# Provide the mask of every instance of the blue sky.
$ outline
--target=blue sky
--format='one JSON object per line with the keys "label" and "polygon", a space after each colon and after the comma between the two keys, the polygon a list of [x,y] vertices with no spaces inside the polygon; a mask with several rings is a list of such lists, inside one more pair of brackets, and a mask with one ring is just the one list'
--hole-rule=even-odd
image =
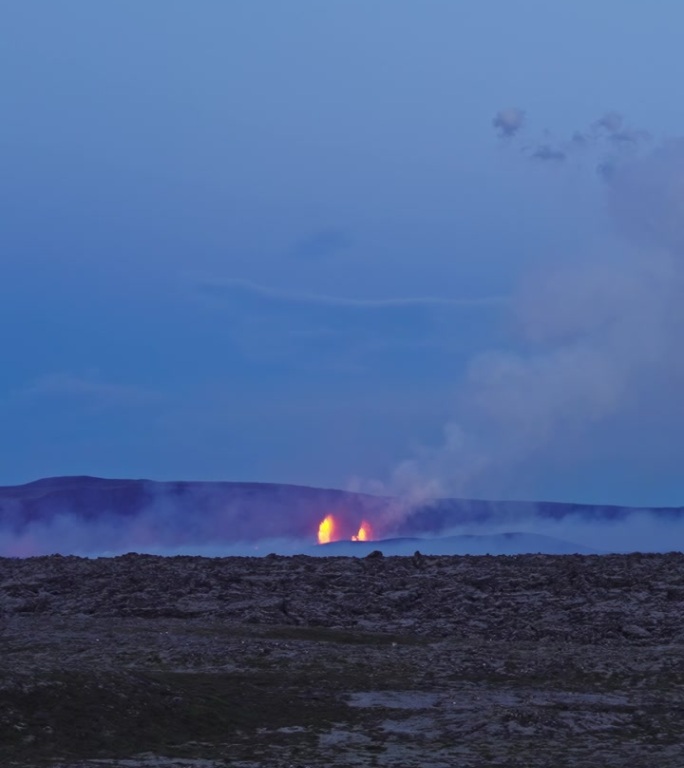
{"label": "blue sky", "polygon": [[[679,94],[681,3],[420,0],[271,0],[67,2],[24,0],[0,7],[0,74],[4,105],[0,131],[0,349],[0,417],[3,428],[0,484],[62,474],[188,479],[255,480],[333,486],[643,504],[681,503],[678,371],[670,366],[680,316],[660,314],[662,292],[677,283],[679,242],[670,223],[679,198],[679,149],[657,152],[682,130]],[[532,162],[529,146],[561,143],[613,109],[650,136],[616,181],[605,182],[594,172],[603,148],[564,163]],[[514,105],[525,111],[523,130],[508,140],[497,137],[491,122],[498,110]],[[610,328],[594,309],[612,306]],[[538,335],[556,323],[566,330]]]}

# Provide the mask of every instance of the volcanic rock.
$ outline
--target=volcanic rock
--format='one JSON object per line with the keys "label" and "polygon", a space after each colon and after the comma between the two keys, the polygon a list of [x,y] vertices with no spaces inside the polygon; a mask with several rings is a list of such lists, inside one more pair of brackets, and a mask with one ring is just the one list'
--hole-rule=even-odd
{"label": "volcanic rock", "polygon": [[44,557],[0,560],[0,764],[22,766],[244,766],[483,766],[616,766],[679,768],[684,737],[684,555],[336,558],[286,557],[242,558],[153,557],[132,554],[115,558]]}

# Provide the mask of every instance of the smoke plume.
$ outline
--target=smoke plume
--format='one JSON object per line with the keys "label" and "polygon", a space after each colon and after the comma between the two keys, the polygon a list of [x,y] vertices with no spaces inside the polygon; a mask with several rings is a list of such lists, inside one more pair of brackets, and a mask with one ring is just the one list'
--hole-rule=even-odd
{"label": "smoke plume", "polygon": [[[472,359],[455,396],[454,417],[444,426],[442,443],[423,448],[396,468],[389,484],[393,491],[414,502],[432,497],[453,495],[489,498],[534,495],[539,467],[562,466],[578,461],[605,430],[618,430],[622,423],[643,424],[649,409],[659,412],[664,422],[684,423],[678,392],[684,383],[679,343],[684,333],[684,312],[681,298],[684,281],[684,139],[665,141],[648,152],[642,151],[646,133],[629,128],[622,116],[611,112],[563,144],[537,146],[530,159],[559,162],[571,151],[595,151],[602,163],[611,162],[611,173],[601,175],[610,246],[603,249],[588,246],[591,256],[580,252],[572,264],[551,265],[521,280],[511,308],[512,349],[486,351]],[[512,118],[506,109],[495,116],[494,125],[500,135],[513,138],[520,126],[519,109]]]}

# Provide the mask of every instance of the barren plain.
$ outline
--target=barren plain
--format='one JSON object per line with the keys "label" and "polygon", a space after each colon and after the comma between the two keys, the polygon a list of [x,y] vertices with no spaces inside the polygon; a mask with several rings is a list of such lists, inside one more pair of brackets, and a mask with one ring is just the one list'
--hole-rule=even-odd
{"label": "barren plain", "polygon": [[70,767],[194,766],[198,768],[277,766],[464,766],[681,768],[684,763],[684,555],[460,557],[424,557],[315,558],[311,557],[216,558],[127,556],[97,559],[56,556],[26,559],[0,559],[0,765]]}

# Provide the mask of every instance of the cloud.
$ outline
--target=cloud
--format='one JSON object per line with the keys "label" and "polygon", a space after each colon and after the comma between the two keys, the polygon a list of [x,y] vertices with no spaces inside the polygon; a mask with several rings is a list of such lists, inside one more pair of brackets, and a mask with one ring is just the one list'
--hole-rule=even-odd
{"label": "cloud", "polygon": [[[570,131],[567,138],[554,138],[548,130],[542,132],[543,138],[534,139],[521,147],[521,151],[533,160],[556,163],[578,155],[592,152],[598,155],[596,164],[600,175],[607,175],[621,158],[637,151],[651,138],[648,132],[628,126],[623,115],[611,110],[585,128]],[[494,120],[494,126],[503,137],[512,139],[517,135],[524,113],[517,109],[521,116],[520,121],[506,116],[509,110],[502,110]]]}
{"label": "cloud", "polygon": [[393,309],[407,307],[485,307],[501,304],[507,300],[502,296],[487,296],[479,298],[450,298],[438,296],[413,296],[385,299],[359,299],[315,293],[300,293],[296,291],[287,291],[246,280],[234,279],[225,280],[203,279],[196,282],[199,292],[214,296],[227,296],[237,290],[238,291],[274,301],[289,304],[301,304],[355,310]]}
{"label": "cloud", "polygon": [[103,407],[115,407],[120,406],[131,407],[146,406],[159,400],[161,394],[148,390],[104,381],[95,374],[89,374],[84,376],[65,372],[55,372],[40,377],[27,386],[23,391],[24,396],[33,397],[70,398],[92,406]]}
{"label": "cloud", "polygon": [[498,111],[492,121],[492,124],[500,137],[505,138],[510,138],[516,135],[523,125],[525,115],[524,111],[516,107],[509,107]]}
{"label": "cloud", "polygon": [[242,279],[202,279],[196,281],[197,288],[201,293],[217,297],[228,297],[236,291],[266,299],[278,303],[304,305],[355,310],[374,310],[429,307],[483,307],[499,305],[506,301],[505,297],[495,296],[477,298],[453,298],[433,296],[405,297],[382,299],[362,299],[283,290]]}
{"label": "cloud", "polygon": [[595,139],[602,135],[606,136],[611,143],[618,144],[636,144],[641,141],[648,139],[649,135],[647,132],[625,127],[625,120],[623,116],[616,112],[608,112],[601,118],[592,125],[592,134]]}

